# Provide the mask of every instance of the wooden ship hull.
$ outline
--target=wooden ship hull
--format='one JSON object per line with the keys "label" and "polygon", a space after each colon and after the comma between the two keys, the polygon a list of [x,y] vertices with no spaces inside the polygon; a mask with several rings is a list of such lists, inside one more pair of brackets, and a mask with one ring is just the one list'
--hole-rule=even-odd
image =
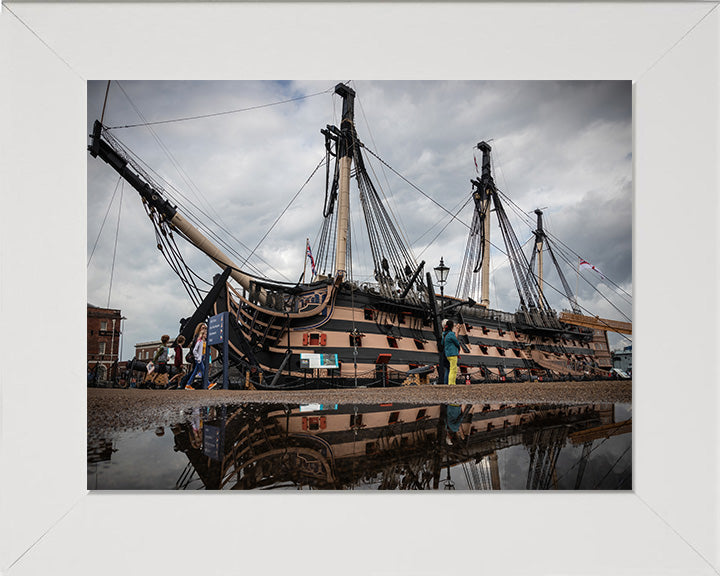
{"label": "wooden ship hull", "polygon": [[[321,310],[315,314],[289,320],[285,314],[274,313],[253,304],[240,292],[228,284],[213,305],[213,314],[228,312],[234,322],[230,340],[231,356],[247,359],[247,348],[253,349],[254,362],[239,361],[233,387],[277,388],[300,388],[410,385],[437,382],[439,350],[431,316],[427,309],[400,306],[346,284],[301,292],[299,300],[322,300]],[[492,381],[555,380],[583,380],[608,378],[611,364],[606,332],[557,323],[557,329],[533,333],[516,321],[515,315],[497,311],[466,309],[458,329],[458,336],[463,346],[458,363],[458,385]],[[301,368],[300,361],[303,354],[337,356],[339,368]],[[284,370],[277,371],[284,361]]]}

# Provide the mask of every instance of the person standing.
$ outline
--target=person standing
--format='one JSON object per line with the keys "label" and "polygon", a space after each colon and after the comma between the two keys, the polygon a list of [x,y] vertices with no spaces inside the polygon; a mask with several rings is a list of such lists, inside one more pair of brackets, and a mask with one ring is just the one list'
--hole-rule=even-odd
{"label": "person standing", "polygon": [[166,334],[161,336],[161,345],[156,350],[152,361],[155,367],[153,374],[150,374],[149,383],[155,387],[166,387],[168,382],[167,365],[169,355],[168,350],[169,335]]}
{"label": "person standing", "polygon": [[169,383],[173,388],[182,377],[183,369],[183,345],[185,341],[185,337],[183,335],[179,335],[173,344],[174,355],[173,366],[173,373]]}
{"label": "person standing", "polygon": [[[192,385],[195,377],[198,375],[203,379],[204,379],[206,367],[205,362],[207,331],[207,326],[203,324],[200,329],[198,337],[193,348],[193,357],[195,362],[195,366],[186,383],[185,389],[195,389]],[[214,389],[217,383],[213,383],[208,386],[208,389]]]}
{"label": "person standing", "polygon": [[179,389],[186,388],[189,383],[192,389],[192,382],[189,378],[195,367],[194,348],[199,338],[200,332],[207,327],[206,324],[201,322],[196,325],[191,342],[189,346],[190,350],[188,354],[185,358],[189,365],[188,371],[181,380],[178,386]]}
{"label": "person standing", "polygon": [[453,330],[454,324],[452,320],[447,320],[442,340],[444,353],[449,363],[448,377],[447,384],[452,385],[456,385],[458,355],[460,347],[460,344]]}

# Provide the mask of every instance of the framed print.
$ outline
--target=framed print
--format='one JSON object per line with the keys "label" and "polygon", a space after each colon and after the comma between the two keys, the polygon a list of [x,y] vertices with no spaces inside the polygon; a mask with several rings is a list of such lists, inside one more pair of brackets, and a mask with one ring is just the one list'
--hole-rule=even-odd
{"label": "framed print", "polygon": [[[203,3],[56,3],[6,2],[0,15],[2,142],[0,165],[4,217],[1,229],[0,290],[3,357],[1,379],[0,573],[16,576],[55,573],[82,574],[223,573],[258,569],[272,573],[453,574],[470,555],[469,570],[505,574],[717,574],[720,569],[720,479],[718,475],[718,309],[718,130],[720,13],[715,2],[613,3]],[[125,80],[324,79],[332,78],[389,80],[630,80],[633,85],[633,267],[635,301],[633,492],[432,494],[425,496],[373,494],[163,494],[88,492],[86,478],[86,388],[82,381],[86,300],[87,82],[111,78]]]}

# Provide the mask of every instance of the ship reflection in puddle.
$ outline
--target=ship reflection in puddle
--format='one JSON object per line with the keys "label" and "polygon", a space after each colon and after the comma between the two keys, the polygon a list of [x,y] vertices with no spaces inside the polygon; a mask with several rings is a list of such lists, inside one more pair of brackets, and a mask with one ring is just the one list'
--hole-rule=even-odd
{"label": "ship reflection in puddle", "polygon": [[187,410],[185,422],[147,432],[121,433],[112,439],[88,440],[88,489],[130,489],[191,490],[246,489],[553,490],[632,490],[631,405],[595,404],[565,406],[555,405],[423,405],[393,404],[368,406],[248,404]]}

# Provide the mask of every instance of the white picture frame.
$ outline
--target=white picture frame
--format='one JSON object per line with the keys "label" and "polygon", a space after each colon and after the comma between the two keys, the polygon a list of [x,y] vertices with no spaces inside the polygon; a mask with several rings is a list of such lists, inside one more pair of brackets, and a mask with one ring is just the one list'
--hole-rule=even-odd
{"label": "white picture frame", "polygon": [[[2,312],[0,530],[0,573],[15,576],[46,574],[223,574],[257,570],[279,574],[448,575],[463,571],[511,574],[719,574],[720,518],[718,348],[718,168],[720,16],[717,2],[601,3],[394,3],[262,3],[140,4],[106,3],[48,4],[5,2],[0,17],[2,227],[0,293]],[[86,398],[84,381],[86,222],[86,79],[235,79],[336,78],[352,79],[628,79],[634,82],[634,293],[633,493],[362,494],[265,494],[89,493],[86,488]],[[44,360],[34,356],[42,344]]]}

